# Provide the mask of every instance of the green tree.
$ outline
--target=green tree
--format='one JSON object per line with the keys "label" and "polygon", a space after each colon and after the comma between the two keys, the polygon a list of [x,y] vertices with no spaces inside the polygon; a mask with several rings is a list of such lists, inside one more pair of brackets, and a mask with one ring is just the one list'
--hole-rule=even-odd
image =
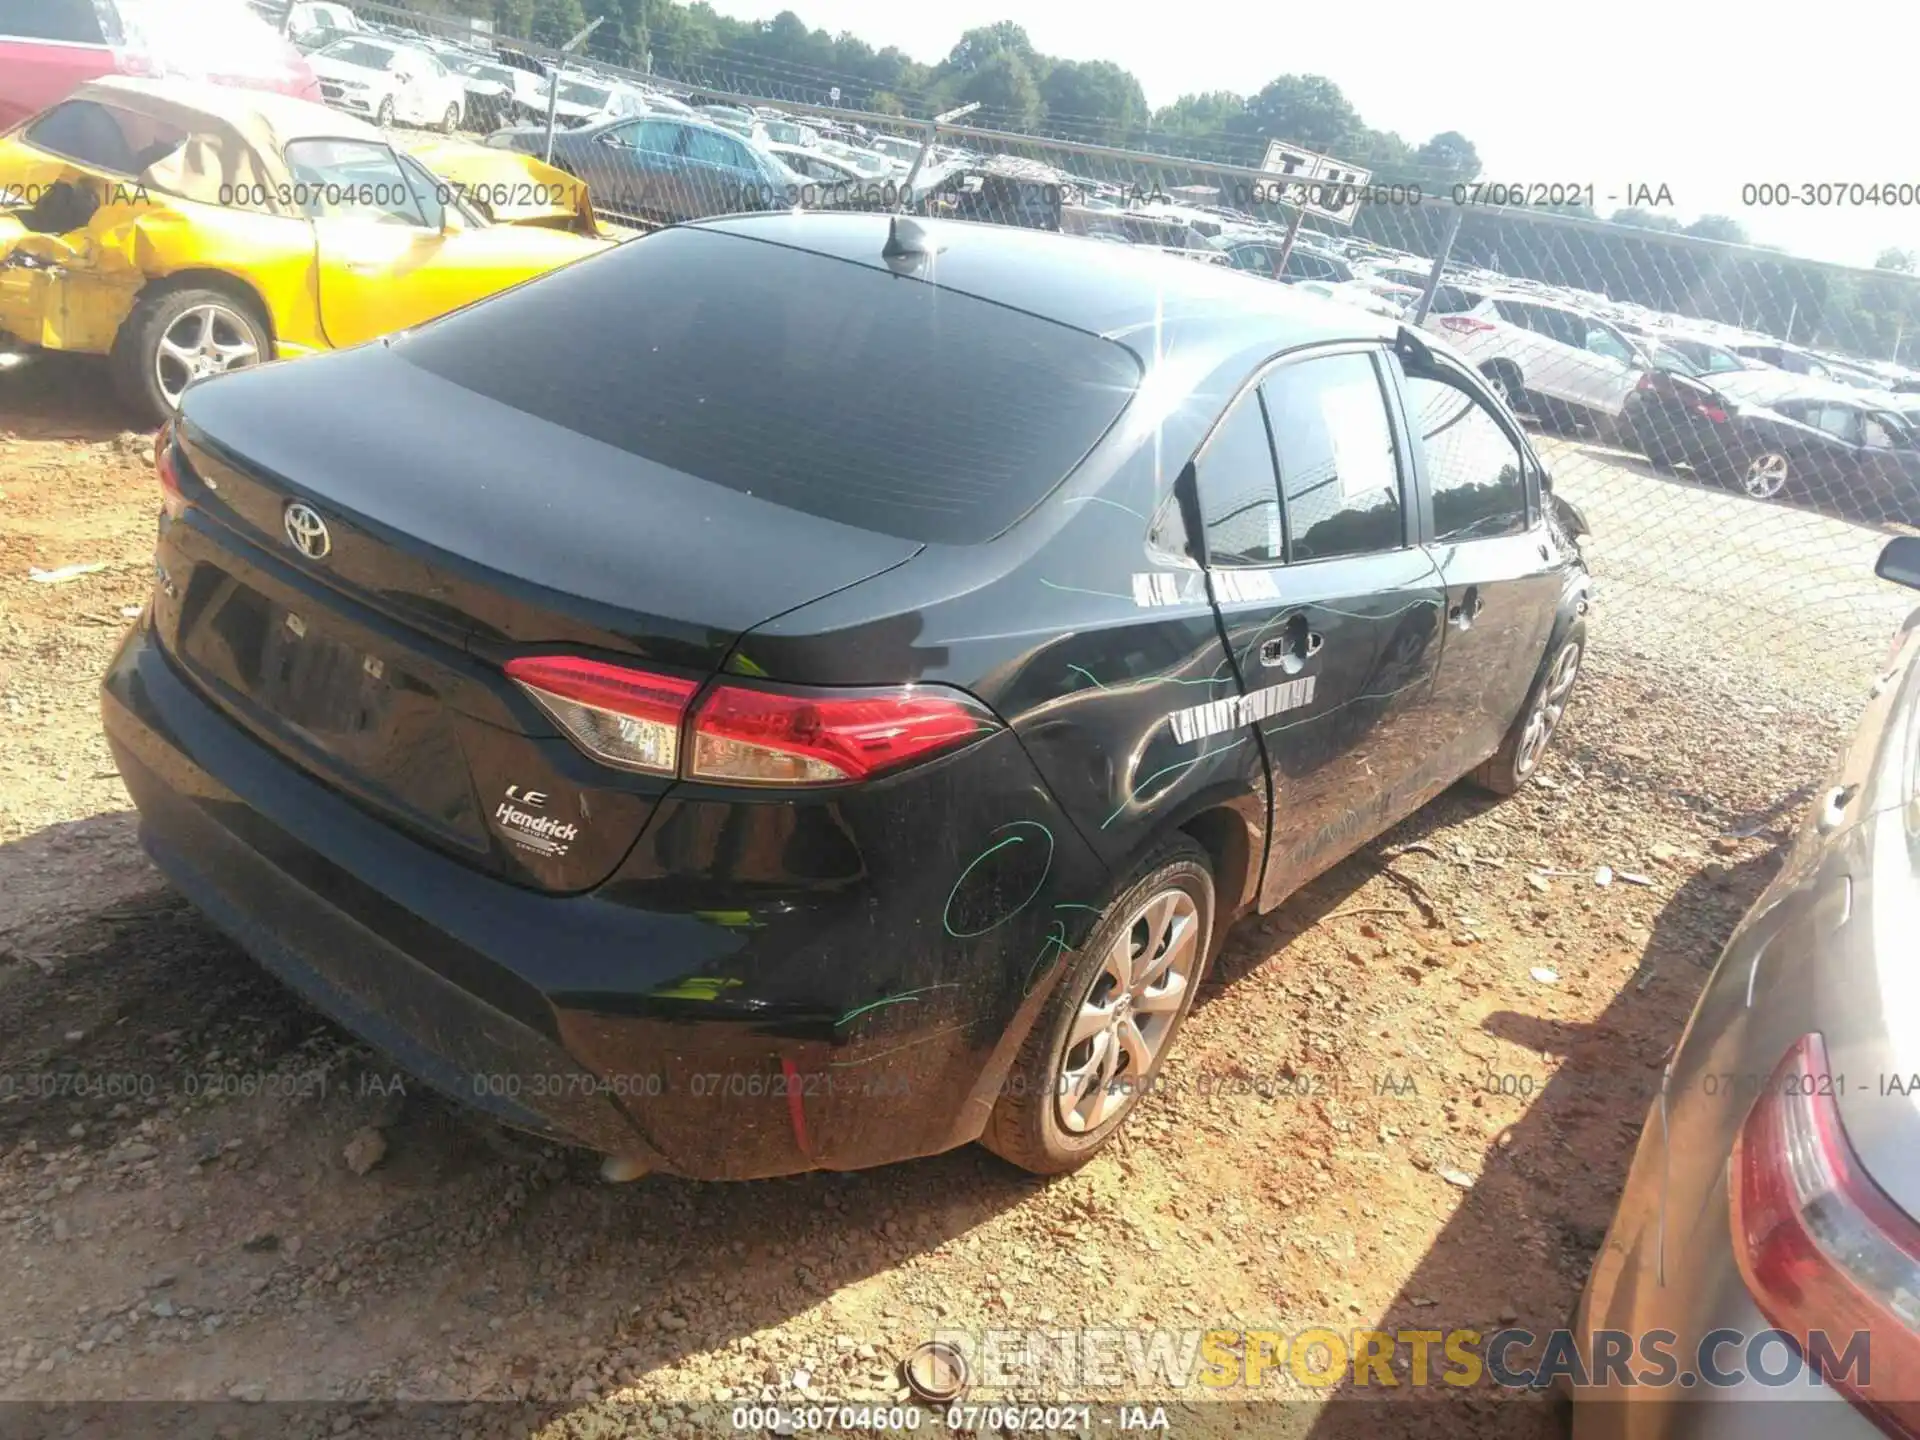
{"label": "green tree", "polygon": [[1163,108],[1152,116],[1151,129],[1181,136],[1201,137],[1224,135],[1235,122],[1243,122],[1247,111],[1247,98],[1230,91],[1215,91],[1181,96],[1171,105]]}
{"label": "green tree", "polygon": [[1356,111],[1335,83],[1325,77],[1308,75],[1284,75],[1271,82],[1247,102],[1245,124],[1263,138],[1278,139],[1342,158],[1366,135]]}
{"label": "green tree", "polygon": [[970,73],[983,68],[998,56],[1010,54],[1027,63],[1030,70],[1037,56],[1030,39],[1023,27],[1012,21],[1000,21],[988,26],[971,29],[965,32],[950,52],[941,69],[948,73]]}
{"label": "green tree", "polygon": [[1476,148],[1470,140],[1458,131],[1449,130],[1435,135],[1418,148],[1412,158],[1424,177],[1437,184],[1447,184],[1472,180],[1481,172],[1481,162]]}
{"label": "green tree", "polygon": [[1065,61],[1054,62],[1038,88],[1050,129],[1073,138],[1117,142],[1145,119],[1148,114],[1144,93],[1136,77],[1111,61]]}
{"label": "green tree", "polygon": [[1738,221],[1724,215],[1706,215],[1684,227],[1683,233],[1693,237],[1744,245],[1747,240],[1745,229]]}
{"label": "green tree", "polygon": [[1004,52],[993,56],[977,67],[954,77],[945,92],[954,105],[979,104],[982,112],[968,122],[996,128],[1030,130],[1038,119],[1041,106],[1040,91],[1027,62],[1016,53]]}
{"label": "green tree", "polygon": [[1914,273],[1920,258],[1920,253],[1910,249],[1894,247],[1882,251],[1874,262],[1874,268],[1879,270]]}

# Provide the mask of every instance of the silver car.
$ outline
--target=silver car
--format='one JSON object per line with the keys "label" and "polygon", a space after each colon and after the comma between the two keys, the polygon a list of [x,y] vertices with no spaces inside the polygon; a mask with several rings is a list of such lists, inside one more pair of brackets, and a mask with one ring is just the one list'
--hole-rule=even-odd
{"label": "silver car", "polygon": [[[1765,891],[1727,944],[1668,1063],[1612,1224],[1573,1319],[1584,1370],[1571,1385],[1574,1440],[1620,1437],[1860,1440],[1920,1433],[1920,864],[1920,610],[1905,625],[1848,751]],[[1920,590],[1920,537],[1889,541],[1876,568],[1882,577]]]}

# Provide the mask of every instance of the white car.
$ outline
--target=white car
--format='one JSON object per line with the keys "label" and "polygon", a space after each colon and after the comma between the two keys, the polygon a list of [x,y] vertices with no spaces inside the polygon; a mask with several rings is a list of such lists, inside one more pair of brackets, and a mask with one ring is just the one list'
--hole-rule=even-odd
{"label": "white car", "polygon": [[1542,418],[1558,418],[1551,413],[1618,420],[1629,396],[1648,367],[1646,355],[1619,329],[1594,314],[1524,293],[1481,290],[1445,281],[1437,287],[1424,327],[1442,336],[1475,365],[1514,410],[1532,410]]}
{"label": "white car", "polygon": [[345,36],[366,33],[365,28],[347,5],[324,0],[296,0],[289,10],[285,23],[285,34],[303,52],[320,49]]}
{"label": "white car", "polygon": [[[578,128],[616,119],[643,117],[649,113],[647,102],[637,90],[623,84],[595,77],[563,74],[558,79],[559,101],[553,106],[558,126],[565,128]],[[535,98],[536,120],[544,122],[550,101],[550,84],[541,84]]]}
{"label": "white car", "polygon": [[356,35],[339,39],[308,57],[328,105],[369,118],[384,126],[397,122],[439,128],[450,134],[458,130],[464,114],[465,83],[430,52],[368,36]]}
{"label": "white car", "polygon": [[[1295,288],[1339,303],[1354,306],[1370,313],[1393,319],[1406,319],[1410,311],[1410,304],[1400,303],[1385,297],[1370,288],[1351,282],[1332,282],[1316,280],[1299,281]],[[1417,292],[1411,299],[1418,301]]]}

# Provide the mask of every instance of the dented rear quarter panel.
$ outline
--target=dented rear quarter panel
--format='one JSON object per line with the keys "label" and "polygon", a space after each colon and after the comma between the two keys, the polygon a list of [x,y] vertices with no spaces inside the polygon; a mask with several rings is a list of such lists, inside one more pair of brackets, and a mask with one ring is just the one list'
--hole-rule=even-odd
{"label": "dented rear quarter panel", "polygon": [[136,182],[46,157],[12,140],[0,144],[0,194],[17,201],[38,196],[60,180],[88,188],[106,200],[84,227],[60,235],[28,231],[18,209],[0,220],[0,329],[29,344],[76,353],[107,354],[139,295],[150,284],[195,272],[217,273],[251,293],[269,323],[278,355],[300,354],[327,347],[318,320],[314,232],[305,220],[200,204],[142,187]]}

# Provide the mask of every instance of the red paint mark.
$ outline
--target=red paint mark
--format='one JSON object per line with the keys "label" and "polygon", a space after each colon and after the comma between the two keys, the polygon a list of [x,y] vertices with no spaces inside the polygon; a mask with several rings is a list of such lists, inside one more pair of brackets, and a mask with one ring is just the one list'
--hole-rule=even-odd
{"label": "red paint mark", "polygon": [[796,1141],[801,1153],[811,1159],[812,1151],[807,1129],[803,1098],[797,1067],[790,1059],[783,1057],[781,1061],[782,1069],[787,1082],[787,1099],[789,1114]]}

